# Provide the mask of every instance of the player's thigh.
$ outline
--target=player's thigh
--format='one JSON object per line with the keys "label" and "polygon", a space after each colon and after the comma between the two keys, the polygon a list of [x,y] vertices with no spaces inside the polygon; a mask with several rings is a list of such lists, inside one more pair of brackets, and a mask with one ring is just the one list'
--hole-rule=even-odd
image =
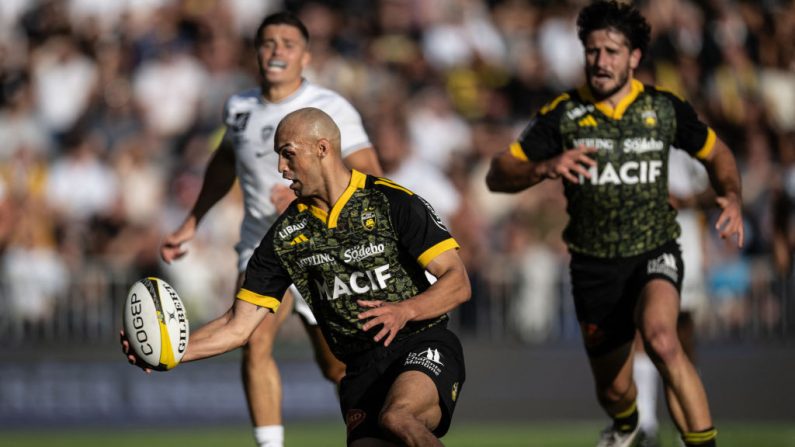
{"label": "player's thigh", "polygon": [[387,393],[382,413],[395,411],[410,415],[421,422],[430,430],[434,430],[438,425],[442,416],[438,390],[433,380],[424,372],[409,370],[398,375]]}
{"label": "player's thigh", "polygon": [[643,287],[636,311],[636,321],[642,337],[646,342],[652,336],[661,332],[669,333],[671,335],[676,334],[677,323],[680,303],[679,293],[675,284],[665,279],[653,279]]}

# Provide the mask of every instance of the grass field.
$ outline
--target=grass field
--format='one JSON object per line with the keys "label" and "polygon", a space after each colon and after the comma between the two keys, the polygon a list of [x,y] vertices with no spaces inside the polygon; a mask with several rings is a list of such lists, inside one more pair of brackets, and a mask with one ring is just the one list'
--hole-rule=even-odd
{"label": "grass field", "polygon": [[[0,445],[10,447],[98,447],[102,446],[125,447],[167,447],[180,446],[203,447],[254,447],[249,427],[245,426],[213,428],[145,429],[82,429],[6,430],[0,431]],[[585,447],[594,445],[596,434],[601,427],[594,423],[565,424],[556,422],[540,424],[486,424],[458,423],[443,440],[447,447]],[[791,424],[735,424],[720,425],[720,447],[795,447],[795,427]],[[295,423],[287,426],[285,445],[289,447],[309,447],[344,446],[344,432],[341,423],[323,422],[319,423]],[[662,447],[677,447],[673,428],[664,428],[661,433]]]}

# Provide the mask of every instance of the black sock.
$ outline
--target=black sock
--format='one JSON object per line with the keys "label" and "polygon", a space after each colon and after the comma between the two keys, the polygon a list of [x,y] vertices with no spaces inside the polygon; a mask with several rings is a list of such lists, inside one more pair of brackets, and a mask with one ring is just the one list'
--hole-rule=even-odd
{"label": "black sock", "polygon": [[716,447],[717,430],[713,427],[708,428],[708,429],[696,432],[690,432],[683,434],[682,439],[687,447]]}
{"label": "black sock", "polygon": [[638,414],[636,402],[633,402],[629,408],[613,416],[613,425],[614,429],[622,433],[629,433],[635,430],[638,424]]}

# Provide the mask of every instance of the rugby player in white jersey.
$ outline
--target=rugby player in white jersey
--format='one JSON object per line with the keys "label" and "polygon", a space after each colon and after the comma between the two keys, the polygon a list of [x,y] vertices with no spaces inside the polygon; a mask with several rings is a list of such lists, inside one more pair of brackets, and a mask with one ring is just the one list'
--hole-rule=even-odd
{"label": "rugby player in white jersey", "polygon": [[[261,78],[261,86],[234,95],[228,99],[224,110],[225,136],[209,162],[199,197],[182,225],[162,241],[161,256],[167,264],[185,255],[187,251],[183,245],[194,237],[198,224],[211,207],[227,194],[237,177],[243,190],[245,213],[242,224],[240,241],[235,247],[239,256],[237,289],[242,284],[247,263],[262,238],[278,216],[295,197],[277,170],[278,154],[273,151],[275,129],[283,117],[296,110],[309,106],[321,109],[333,118],[341,131],[342,155],[347,166],[372,175],[381,175],[381,169],[358,112],[345,99],[335,92],[312,84],[302,77],[302,70],[310,63],[309,34],[303,23],[293,14],[282,12],[267,16],[257,30],[255,41]],[[272,355],[272,348],[279,328],[289,313],[290,303],[295,297],[295,306],[312,341],[317,361],[325,377],[337,385],[344,375],[345,367],[330,351],[313,316],[295,288],[291,287],[285,296],[276,318],[265,319],[253,334],[244,349],[242,375],[256,440],[259,446],[281,447],[283,443],[283,430],[281,414],[281,382],[277,366]]]}

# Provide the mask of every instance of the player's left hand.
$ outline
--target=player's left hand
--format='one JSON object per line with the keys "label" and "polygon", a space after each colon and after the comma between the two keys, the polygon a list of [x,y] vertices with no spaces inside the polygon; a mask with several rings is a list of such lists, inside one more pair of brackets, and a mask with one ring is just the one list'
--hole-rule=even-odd
{"label": "player's left hand", "polygon": [[716,222],[715,227],[722,239],[726,239],[736,234],[738,247],[742,247],[744,242],[744,228],[741,207],[740,198],[735,194],[728,194],[728,195],[716,197],[716,201],[718,205],[722,210]]}
{"label": "player's left hand", "polygon": [[384,346],[388,346],[396,336],[399,330],[402,329],[410,318],[410,314],[405,307],[398,303],[392,303],[380,300],[356,300],[361,307],[370,308],[363,312],[358,315],[359,320],[369,320],[363,324],[362,329],[366,331],[380,324],[384,326],[380,330],[373,339],[378,342],[385,338],[384,342]]}

